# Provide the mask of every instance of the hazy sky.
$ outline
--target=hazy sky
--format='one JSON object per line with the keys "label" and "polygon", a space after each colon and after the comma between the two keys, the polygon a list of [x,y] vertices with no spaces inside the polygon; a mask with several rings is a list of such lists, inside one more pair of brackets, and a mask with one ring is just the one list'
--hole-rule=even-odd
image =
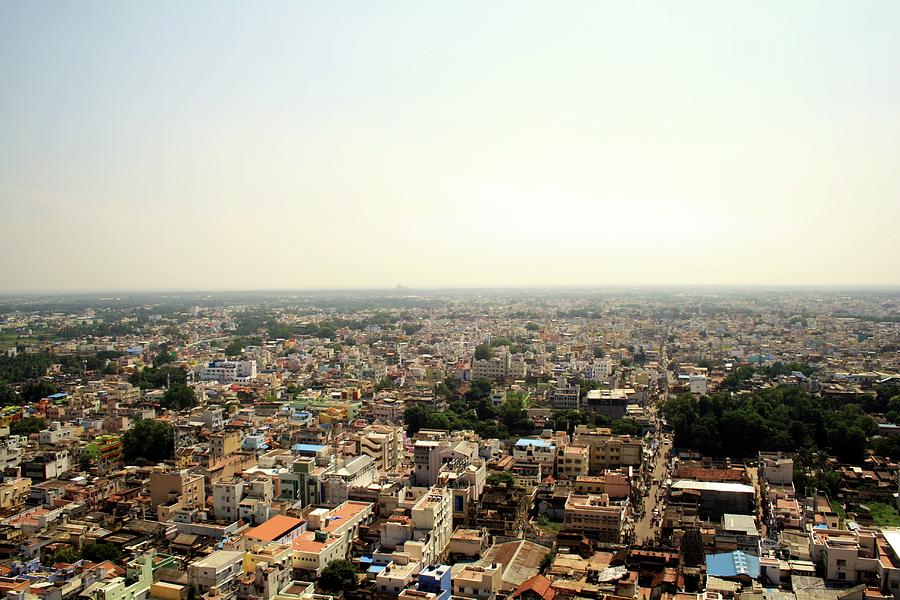
{"label": "hazy sky", "polygon": [[0,3],[0,291],[45,289],[349,287],[696,283],[757,284],[900,284],[900,2],[722,2],[420,2],[117,2],[4,2]]}

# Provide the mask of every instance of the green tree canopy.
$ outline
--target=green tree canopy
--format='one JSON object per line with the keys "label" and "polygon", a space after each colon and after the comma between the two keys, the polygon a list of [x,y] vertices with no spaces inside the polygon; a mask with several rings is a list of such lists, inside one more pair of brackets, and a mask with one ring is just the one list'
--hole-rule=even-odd
{"label": "green tree canopy", "polygon": [[150,462],[160,462],[170,459],[174,453],[174,431],[171,425],[164,421],[152,420],[142,420],[137,422],[125,433],[123,438],[124,454],[126,458],[131,460],[140,459]]}
{"label": "green tree canopy", "polygon": [[491,486],[498,486],[505,485],[510,488],[515,487],[515,479],[511,473],[504,471],[491,473],[486,479],[486,483]]}
{"label": "green tree canopy", "polygon": [[28,403],[32,403],[37,402],[44,398],[57,393],[57,389],[52,383],[42,380],[28,382],[22,386],[20,395],[23,402]]}
{"label": "green tree canopy", "polygon": [[194,390],[190,387],[184,384],[175,384],[165,391],[161,404],[163,407],[171,410],[178,411],[193,407],[197,404],[197,399]]}
{"label": "green tree canopy", "polygon": [[10,427],[10,433],[13,435],[20,435],[27,436],[33,433],[36,433],[46,428],[47,424],[45,419],[34,417],[25,417],[19,420],[11,422]]}
{"label": "green tree canopy", "polygon": [[642,428],[635,420],[624,418],[622,419],[618,419],[612,422],[611,428],[613,433],[617,435],[621,435],[640,436]]}
{"label": "green tree canopy", "polygon": [[340,559],[329,562],[322,572],[319,578],[318,583],[323,590],[334,591],[345,589],[355,589],[357,586],[357,571],[354,565],[351,561],[344,559]]}

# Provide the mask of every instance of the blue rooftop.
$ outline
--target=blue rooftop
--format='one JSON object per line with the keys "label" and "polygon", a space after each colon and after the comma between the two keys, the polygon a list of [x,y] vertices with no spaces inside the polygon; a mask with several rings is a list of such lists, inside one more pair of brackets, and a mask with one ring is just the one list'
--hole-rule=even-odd
{"label": "blue rooftop", "polygon": [[324,445],[310,444],[297,444],[292,447],[292,451],[298,453],[308,453],[315,454],[323,450],[325,447]]}
{"label": "blue rooftop", "polygon": [[735,577],[741,575],[747,576],[753,579],[758,578],[760,573],[760,565],[758,557],[739,551],[734,552],[706,555],[707,574],[710,576],[721,577]]}
{"label": "blue rooftop", "polygon": [[516,446],[528,446],[547,447],[551,447],[553,444],[546,440],[540,439],[521,438],[516,442]]}
{"label": "blue rooftop", "polygon": [[67,397],[66,393],[59,392],[61,393],[56,393],[49,396],[48,397],[49,399],[54,400],[63,399]]}

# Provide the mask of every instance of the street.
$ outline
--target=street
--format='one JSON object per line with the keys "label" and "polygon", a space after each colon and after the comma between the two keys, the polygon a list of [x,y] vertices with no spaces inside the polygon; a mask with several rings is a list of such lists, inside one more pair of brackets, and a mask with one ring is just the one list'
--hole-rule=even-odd
{"label": "street", "polygon": [[[643,499],[644,515],[635,521],[635,542],[640,544],[647,538],[655,539],[659,529],[658,525],[662,517],[662,500],[665,496],[664,483],[669,476],[668,469],[668,456],[672,443],[660,435],[660,444],[654,462],[651,477],[651,483]],[[659,513],[655,522],[653,513],[654,509],[659,509]]]}

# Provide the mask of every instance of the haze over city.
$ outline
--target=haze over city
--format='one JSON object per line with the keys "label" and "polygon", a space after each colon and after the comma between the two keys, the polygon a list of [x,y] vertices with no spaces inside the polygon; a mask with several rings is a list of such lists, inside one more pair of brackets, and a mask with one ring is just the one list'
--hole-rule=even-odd
{"label": "haze over city", "polygon": [[286,2],[2,3],[0,21],[0,290],[331,288],[698,284],[821,285],[900,285],[896,229],[900,208],[900,4],[831,2],[543,3],[517,1],[433,3],[377,2],[337,3]]}

